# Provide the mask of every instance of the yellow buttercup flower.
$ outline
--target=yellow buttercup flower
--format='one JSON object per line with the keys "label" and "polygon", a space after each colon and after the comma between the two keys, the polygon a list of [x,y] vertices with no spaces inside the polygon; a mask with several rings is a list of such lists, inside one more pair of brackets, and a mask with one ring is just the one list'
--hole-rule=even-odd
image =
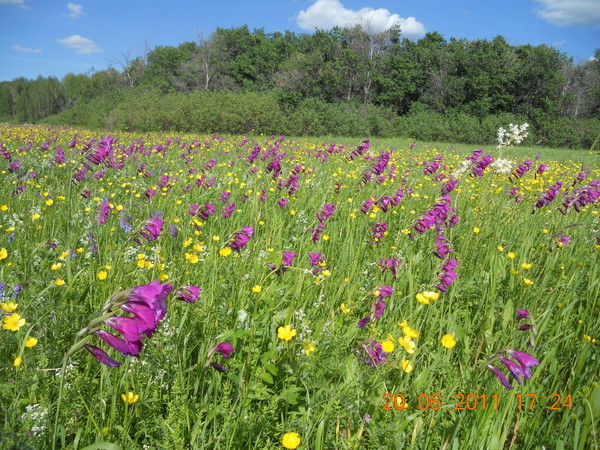
{"label": "yellow buttercup flower", "polygon": [[126,394],[121,394],[121,400],[127,404],[133,404],[138,401],[140,395],[132,393],[131,391]]}
{"label": "yellow buttercup flower", "polygon": [[392,353],[395,348],[394,342],[393,341],[388,339],[382,342],[381,341],[382,350],[387,353]]}
{"label": "yellow buttercup flower", "polygon": [[301,440],[298,434],[294,432],[290,433],[287,433],[283,435],[282,442],[283,447],[287,449],[295,449],[300,445],[301,441]]}
{"label": "yellow buttercup flower", "polygon": [[232,249],[229,247],[223,247],[219,252],[220,255],[224,257],[228,256],[232,253]]}
{"label": "yellow buttercup flower", "polygon": [[102,270],[98,272],[97,277],[100,280],[105,280],[107,277],[107,272],[103,270]]}
{"label": "yellow buttercup flower", "polygon": [[3,302],[1,303],[0,304],[0,309],[1,309],[7,312],[12,312],[16,310],[18,306],[18,304],[17,303],[9,302]]}
{"label": "yellow buttercup flower", "polygon": [[61,286],[65,284],[65,281],[61,279],[57,279],[56,278],[55,283],[57,286]]}
{"label": "yellow buttercup flower", "polygon": [[452,334],[446,334],[441,338],[441,342],[444,347],[449,349],[453,348],[456,344],[456,340]]}
{"label": "yellow buttercup flower", "polygon": [[398,344],[402,346],[407,353],[412,354],[414,353],[416,345],[411,339],[410,337],[400,337],[402,338],[398,338]]}
{"label": "yellow buttercup flower", "polygon": [[20,357],[15,358],[13,364],[13,366],[17,367],[21,365],[23,361],[23,358],[19,356]]}
{"label": "yellow buttercup flower", "polygon": [[401,366],[404,372],[409,373],[413,370],[413,366],[411,362],[408,360],[404,360],[401,362]]}
{"label": "yellow buttercup flower", "polygon": [[523,282],[526,286],[530,286],[534,284],[534,282],[527,278],[525,278],[524,277]]}
{"label": "yellow buttercup flower", "polygon": [[7,258],[8,254],[7,250],[6,248],[2,248],[1,250],[0,248],[0,260]]}
{"label": "yellow buttercup flower", "polygon": [[38,342],[38,339],[34,337],[28,337],[30,338],[26,339],[24,343],[25,347],[30,348],[32,348],[36,346]]}
{"label": "yellow buttercup flower", "polygon": [[3,321],[3,328],[12,331],[17,331],[26,324],[26,320],[17,313],[12,312],[12,314],[4,316]]}
{"label": "yellow buttercup flower", "polygon": [[252,292],[256,293],[260,293],[262,290],[262,286],[258,285],[254,285],[251,289],[252,289]]}
{"label": "yellow buttercup flower", "polygon": [[296,336],[297,332],[294,328],[293,330],[290,325],[284,325],[286,326],[279,327],[278,330],[278,334],[277,334],[279,339],[287,341],[291,340],[294,336]]}
{"label": "yellow buttercup flower", "polygon": [[348,313],[352,310],[350,308],[346,307],[344,303],[343,302],[340,306],[341,311],[344,313]]}
{"label": "yellow buttercup flower", "polygon": [[316,350],[316,347],[314,343],[309,341],[306,344],[304,351],[307,356],[311,356],[309,355]]}

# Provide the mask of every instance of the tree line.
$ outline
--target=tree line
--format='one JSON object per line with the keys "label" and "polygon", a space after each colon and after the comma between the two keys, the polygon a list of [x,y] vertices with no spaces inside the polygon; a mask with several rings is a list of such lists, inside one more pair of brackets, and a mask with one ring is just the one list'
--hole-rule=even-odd
{"label": "tree line", "polygon": [[[460,126],[507,125],[503,121],[529,121],[533,138],[546,145],[591,148],[600,131],[600,49],[590,61],[577,63],[556,49],[543,45],[509,45],[501,35],[489,40],[446,39],[437,32],[430,32],[416,42],[403,38],[399,26],[380,33],[374,33],[359,26],[307,33],[250,31],[247,26],[228,29],[219,28],[207,38],[199,36],[196,42],[185,42],[178,46],[160,46],[132,59],[125,54],[112,68],[86,75],[69,73],[61,79],[40,77],[34,80],[22,78],[0,83],[0,122],[56,123],[105,128],[166,129],[214,132],[285,132],[293,134],[337,134],[341,128],[334,126],[349,114],[355,122],[368,121],[358,129],[381,135],[404,133],[419,139],[450,136],[468,140]],[[263,119],[230,117],[220,121],[221,126],[210,124],[208,105],[235,116],[234,104],[241,110],[252,109],[246,102],[255,101],[256,114]],[[160,120],[148,117],[144,110],[160,110]],[[441,136],[431,135],[435,128],[444,129]],[[349,121],[342,128],[357,129]],[[273,110],[258,112],[259,107]],[[213,111],[216,116],[225,112]]]}

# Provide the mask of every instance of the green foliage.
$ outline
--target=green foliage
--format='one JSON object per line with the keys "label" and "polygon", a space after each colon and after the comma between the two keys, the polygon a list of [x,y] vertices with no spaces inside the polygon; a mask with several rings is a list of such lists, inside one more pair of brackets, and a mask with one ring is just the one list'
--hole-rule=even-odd
{"label": "green foliage", "polygon": [[[203,130],[224,133],[255,131],[315,135],[331,134],[388,136],[403,130],[415,138],[486,143],[494,139],[496,131],[486,127],[500,117],[518,117],[539,132],[532,141],[546,145],[588,149],[596,139],[587,135],[595,122],[583,123],[589,119],[600,120],[600,64],[597,59],[576,65],[559,51],[544,45],[509,45],[501,35],[489,40],[446,39],[439,33],[432,31],[416,42],[403,38],[398,27],[379,33],[371,33],[359,27],[316,30],[313,34],[269,33],[243,26],[227,29],[219,28],[209,37],[200,36],[197,42],[185,42],[177,46],[159,46],[138,57],[122,56],[121,73],[112,68],[89,75],[68,74],[61,80],[40,77],[35,80],[18,79],[0,84],[0,120],[5,122],[66,124],[99,128],[138,130]],[[252,99],[257,118],[246,104]],[[218,98],[230,104],[216,104]],[[212,92],[204,96],[197,92]],[[250,93],[262,94],[251,98]]]}
{"label": "green foliage", "polygon": [[[218,137],[194,132],[193,126],[218,129],[213,108],[228,105],[217,118],[231,126],[259,126],[279,120],[276,98],[262,93],[233,94],[199,91],[189,95],[141,91],[136,98],[125,98],[140,109],[135,116],[120,104],[112,118],[132,126],[191,126],[184,134],[168,132],[116,132],[111,162],[76,184],[69,182],[89,142],[105,133],[79,129],[30,126],[0,127],[0,139],[23,167],[21,172],[8,172],[9,161],[0,161],[7,186],[28,183],[20,195],[0,190],[0,282],[4,283],[1,303],[15,301],[26,323],[16,332],[1,328],[0,448],[179,448],[277,448],[285,432],[299,433],[303,448],[471,448],[536,447],[592,448],[597,445],[598,389],[600,267],[597,263],[598,203],[561,215],[556,204],[583,184],[571,185],[583,165],[591,167],[587,181],[600,178],[595,152],[574,152],[519,146],[503,153],[484,143],[486,153],[518,162],[543,153],[538,162],[550,165],[544,174],[535,174],[535,166],[516,181],[487,168],[482,178],[463,173],[451,198],[461,221],[445,231],[459,264],[457,281],[428,306],[417,302],[415,293],[435,288],[441,263],[433,253],[437,230],[406,236],[417,218],[438,202],[441,182],[423,172],[424,163],[441,155],[446,179],[473,149],[473,145],[418,143],[411,149],[409,140],[372,138],[368,158],[347,158],[362,138],[285,138],[256,135]],[[63,370],[60,362],[81,328],[95,318],[106,299],[117,290],[141,285],[160,278],[174,286],[164,320],[151,338],[146,338],[139,359],[109,352],[124,364],[118,368],[103,367],[85,351],[74,354]],[[360,134],[386,119],[384,109],[358,103],[333,105],[312,99],[296,110],[305,115],[307,131],[319,132],[319,119],[329,128],[361,127]],[[529,380],[507,392],[486,367],[489,356],[508,348],[530,352],[540,361]],[[396,344],[384,363],[371,368],[359,357],[363,343],[390,339]],[[356,322],[373,311],[374,290],[383,285],[395,288],[381,316],[362,329]],[[161,212],[165,227],[156,241],[136,243],[133,236],[155,211]],[[231,233],[243,226],[254,226],[254,236],[239,254],[219,255]],[[257,147],[281,151],[282,177],[272,177],[263,158],[247,163],[248,154]],[[360,212],[364,200],[394,194],[401,185],[412,190],[396,206]],[[207,366],[210,350],[225,340],[236,349],[229,359],[212,355],[230,371],[222,374]],[[537,326],[536,348],[529,347],[529,331],[520,331],[515,310],[527,307]],[[336,205],[336,211],[325,223],[325,237],[313,243],[310,230],[320,222],[315,215],[326,202]],[[565,183],[555,203],[531,213],[537,198],[556,180]],[[383,180],[360,181],[381,152],[391,153]],[[192,224],[188,205],[214,203],[217,212],[197,227]],[[196,304],[175,300],[179,288],[193,283],[203,289]],[[419,333],[412,354],[398,342],[404,334],[403,320]],[[268,264],[280,265],[283,250],[298,253],[286,272],[276,273]],[[410,405],[383,410],[387,395],[404,394]],[[401,258],[397,277],[378,266],[380,258]],[[446,122],[465,129],[475,120],[457,111]],[[224,191],[237,206],[229,219],[220,214]],[[298,332],[289,342],[278,338],[278,327],[289,324]],[[289,195],[284,183],[299,165],[297,192]],[[389,232],[378,241],[372,240],[372,225],[387,222]],[[477,408],[458,410],[460,396],[476,396]],[[308,252],[323,253],[325,266],[309,267]],[[456,347],[444,349],[439,339],[448,332],[456,337]],[[424,120],[441,120],[423,107],[410,113]],[[486,125],[491,128],[520,117],[499,115]],[[525,197],[519,204],[505,194],[514,185]],[[110,202],[105,224],[98,223],[99,205]],[[65,163],[55,165],[51,159],[60,146],[65,152]],[[126,404],[121,396],[130,392],[140,396],[134,404]],[[215,178],[214,186],[196,186],[197,179]],[[332,142],[346,147],[341,153],[326,152]],[[552,393],[561,397],[558,409],[550,410]],[[567,233],[571,244],[558,247],[557,238]],[[144,194],[161,182],[165,186],[152,197]],[[276,201],[287,194],[290,203],[283,209]],[[16,300],[10,297],[16,284],[23,285]],[[39,339],[31,349],[24,343],[29,336]],[[59,399],[56,442],[52,433]],[[405,373],[401,362],[410,361],[414,370]],[[247,122],[232,122],[235,109]],[[537,395],[537,404],[529,410],[531,395]],[[164,115],[163,107],[178,113]],[[127,232],[123,219],[134,227]]]}

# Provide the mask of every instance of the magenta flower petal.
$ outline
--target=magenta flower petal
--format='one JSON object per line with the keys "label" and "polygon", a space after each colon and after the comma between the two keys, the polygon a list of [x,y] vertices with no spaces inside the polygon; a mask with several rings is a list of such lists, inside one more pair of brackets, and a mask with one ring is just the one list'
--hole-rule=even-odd
{"label": "magenta flower petal", "polygon": [[234,351],[234,348],[232,344],[228,342],[222,342],[217,345],[214,349],[214,351],[220,353],[225,359],[229,359],[231,355]]}
{"label": "magenta flower petal", "polygon": [[491,365],[486,366],[493,372],[496,377],[508,390],[512,390],[514,388],[513,387],[502,372],[498,369]]}
{"label": "magenta flower petal", "polygon": [[225,368],[219,364],[215,362],[210,362],[209,365],[218,371],[224,373],[229,371],[230,370]]}
{"label": "magenta flower petal", "polygon": [[135,317],[141,321],[141,322],[138,326],[145,329],[144,333],[149,337],[155,332],[159,322],[153,309],[148,306],[138,303],[126,303],[121,306],[121,310],[134,314]]}
{"label": "magenta flower petal", "polygon": [[140,353],[143,346],[141,340],[135,341],[129,341],[122,339],[103,330],[98,330],[95,334],[120,353],[124,355],[138,356]]}
{"label": "magenta flower petal", "polygon": [[520,366],[513,361],[503,356],[499,357],[500,362],[506,366],[513,377],[519,384],[522,384],[520,377],[526,377],[522,370],[521,366]]}
{"label": "magenta flower petal", "polygon": [[154,311],[157,322],[158,321],[162,320],[166,314],[167,306],[166,300],[173,287],[168,284],[162,284],[154,279],[148,284],[134,287],[132,292],[129,295],[127,304],[141,304],[149,307]]}
{"label": "magenta flower petal", "polygon": [[108,354],[103,350],[96,346],[88,344],[84,344],[84,348],[91,353],[93,357],[103,364],[104,364],[110,367],[120,367],[121,363],[110,358]]}
{"label": "magenta flower petal", "polygon": [[528,319],[530,318],[530,314],[528,310],[527,309],[520,308],[517,312],[517,316],[516,320],[518,321],[524,319]]}
{"label": "magenta flower petal", "polygon": [[523,370],[525,380],[531,378],[532,376],[531,368],[540,364],[538,360],[532,356],[526,353],[514,350],[507,350],[507,353],[514,358]]}
{"label": "magenta flower petal", "polygon": [[202,292],[202,289],[194,285],[189,286],[181,287],[181,290],[177,292],[177,299],[185,301],[188,303],[194,303],[198,300],[200,292]]}
{"label": "magenta flower petal", "polygon": [[143,321],[136,317],[115,316],[106,320],[105,323],[121,334],[125,340],[132,341],[140,340],[143,333],[153,332],[153,326]]}

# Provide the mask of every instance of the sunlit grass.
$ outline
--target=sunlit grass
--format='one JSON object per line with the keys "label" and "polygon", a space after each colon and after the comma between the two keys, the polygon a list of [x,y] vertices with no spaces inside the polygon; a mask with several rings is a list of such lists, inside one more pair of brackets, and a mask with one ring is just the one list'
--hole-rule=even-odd
{"label": "sunlit grass", "polygon": [[[441,196],[440,188],[476,148],[472,146],[373,139],[366,154],[348,160],[361,141],[329,137],[315,139],[293,138],[116,133],[111,156],[82,180],[73,183],[87,144],[104,136],[83,130],[3,126],[0,130],[2,188],[0,192],[0,281],[4,284],[2,313],[19,314],[25,324],[0,329],[2,447],[16,445],[51,448],[61,375],[64,382],[55,446],[78,448],[101,442],[132,448],[278,448],[287,433],[297,433],[303,448],[536,448],[590,448],[597,444],[600,391],[598,384],[598,346],[600,282],[600,209],[597,201],[562,215],[558,208],[570,192],[600,178],[599,156],[586,152],[521,147],[502,151],[485,147],[482,153],[518,162],[532,160],[532,168],[519,179],[487,169],[482,177],[460,174],[449,205],[460,218],[455,226],[442,225],[457,264],[457,278],[444,293],[438,287],[442,261],[434,255],[437,233],[433,228],[420,234],[413,227]],[[63,374],[60,366],[78,331],[97,315],[107,298],[119,290],[146,284],[153,280],[179,287],[193,285],[203,288],[198,302],[190,305],[170,298],[167,315],[138,358],[109,353],[124,364],[117,368],[104,367],[86,352],[75,353]],[[507,349],[528,352],[540,361],[529,379],[508,392],[487,368],[488,358]],[[226,362],[226,374],[205,367],[212,348],[227,340],[236,350]],[[134,239],[153,214],[165,221],[159,238],[151,242]],[[253,237],[240,252],[226,250],[232,234],[246,226],[254,227]],[[535,348],[530,347],[531,330],[520,331],[516,315],[519,308],[526,308],[536,322]],[[385,362],[366,365],[363,345],[372,345],[385,343]],[[535,208],[536,199],[558,180],[565,184],[551,205]],[[362,211],[365,201],[396,196],[401,188],[403,198],[386,210],[371,206]],[[392,152],[383,173],[364,178],[382,152]],[[191,217],[190,205],[215,205],[215,214],[205,219]],[[436,174],[423,174],[424,165],[440,154],[444,158]],[[386,308],[360,329],[356,324],[373,312],[382,297]],[[395,273],[380,265],[381,258],[402,260]],[[289,268],[276,272],[282,265],[282,252],[297,253]],[[316,216],[327,203],[336,208],[324,221]],[[386,232],[374,240],[373,225],[386,223]],[[279,159],[282,175],[274,177],[269,164]],[[230,218],[222,215],[226,203],[236,203]],[[519,203],[507,195],[513,186],[523,198]],[[65,162],[56,162],[57,147],[64,149]],[[247,158],[258,145],[262,148],[254,162]],[[394,288],[391,297],[381,296],[383,286]],[[311,266],[309,252],[324,255]],[[434,291],[427,304],[416,296]],[[297,190],[291,189],[290,175],[297,174]],[[540,163],[548,164],[547,172],[535,174]],[[312,240],[319,223],[323,225],[318,240]],[[560,245],[561,235],[570,237],[569,245]],[[99,211],[103,210],[107,220],[99,225]],[[574,181],[588,167],[586,180]],[[8,171],[14,161],[20,162],[19,170]]]}

